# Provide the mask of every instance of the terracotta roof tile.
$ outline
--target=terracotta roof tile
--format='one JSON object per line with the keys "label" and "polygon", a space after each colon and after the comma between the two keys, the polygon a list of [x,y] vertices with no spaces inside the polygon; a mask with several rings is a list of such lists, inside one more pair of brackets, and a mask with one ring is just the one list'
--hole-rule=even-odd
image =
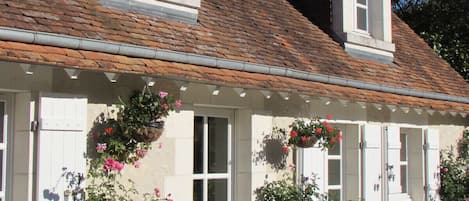
{"label": "terracotta roof tile", "polygon": [[435,100],[393,94],[320,83],[284,77],[222,69],[217,69],[201,66],[156,60],[127,57],[123,56],[60,48],[12,42],[0,41],[0,60],[6,60],[51,65],[61,67],[77,67],[85,70],[115,72],[176,78],[207,83],[258,89],[265,89],[287,91],[334,98],[378,103],[408,105],[414,107],[432,108],[438,110],[445,110],[469,113],[469,104]]}
{"label": "terracotta roof tile", "polygon": [[[105,8],[96,0],[39,1],[35,0],[2,0],[0,4],[0,26],[63,34],[94,39],[127,43],[155,48],[159,48],[243,61],[279,66],[316,73],[380,84],[459,96],[469,96],[469,85],[443,60],[402,21],[393,14],[393,41],[396,45],[394,66],[350,57],[339,44],[307,19],[286,0],[257,1],[235,0],[226,1],[210,0],[203,0],[199,15],[199,24],[193,25],[176,22],[154,17]],[[32,61],[40,61],[41,59],[52,64],[62,64],[71,62],[60,61],[65,57],[84,58],[91,60],[113,61],[113,55],[81,51],[77,52],[48,47],[48,52],[40,57],[24,54],[18,55],[20,51],[3,52],[9,58],[25,58]],[[9,50],[21,50],[39,53],[46,53],[42,49],[31,49],[29,45],[18,43],[7,44]],[[196,80],[200,78],[199,71],[190,71],[186,76],[195,76]],[[151,71],[154,63],[143,60],[146,65],[145,71]],[[133,61],[119,57],[125,65]],[[129,67],[128,72],[136,71],[135,67]],[[215,75],[221,70],[209,71]],[[165,73],[177,70],[166,69]],[[66,54],[58,53],[65,50]],[[184,68],[183,64],[177,66]]]}

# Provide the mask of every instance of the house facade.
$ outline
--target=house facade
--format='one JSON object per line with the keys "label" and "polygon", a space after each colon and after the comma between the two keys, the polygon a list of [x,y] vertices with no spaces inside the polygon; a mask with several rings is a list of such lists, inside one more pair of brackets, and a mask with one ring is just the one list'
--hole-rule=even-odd
{"label": "house facade", "polygon": [[[296,175],[316,175],[320,191],[329,194],[330,200],[407,201],[438,200],[439,151],[454,146],[469,123],[469,85],[399,18],[392,13],[390,0],[342,0],[309,2],[298,0],[247,1],[243,0],[46,0],[5,0],[0,3],[0,115],[1,201],[65,200],[64,192],[67,188],[67,173],[86,174],[88,153],[95,151],[90,137],[94,122],[101,114],[112,118],[120,97],[124,100],[135,90],[140,90],[147,84],[154,93],[166,91],[182,100],[184,106],[167,117],[164,134],[153,146],[138,168],[126,166],[122,172],[124,178],[132,178],[140,192],[152,192],[156,186],[165,194],[171,193],[174,200],[193,200],[240,201],[255,200],[254,190],[268,181],[281,179],[291,162],[296,165]],[[286,159],[287,165],[280,168],[266,158],[276,157],[278,152],[266,150],[266,142],[275,127],[287,129],[296,118],[324,117],[329,113],[334,117],[329,122],[343,131],[343,141],[332,150],[322,150],[318,147],[292,150]]]}

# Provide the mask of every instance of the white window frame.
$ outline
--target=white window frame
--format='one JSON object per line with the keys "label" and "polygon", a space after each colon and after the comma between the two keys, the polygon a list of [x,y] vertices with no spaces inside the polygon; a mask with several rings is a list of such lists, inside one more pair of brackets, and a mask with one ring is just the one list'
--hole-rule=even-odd
{"label": "white window frame", "polygon": [[[340,150],[339,155],[329,155],[329,153],[327,150],[326,155],[327,155],[326,160],[326,177],[327,177],[326,182],[327,180],[326,187],[327,185],[326,193],[327,193],[331,190],[339,190],[340,194],[340,200],[338,201],[342,201],[344,199],[343,182],[344,181],[343,176],[344,169],[343,166],[343,143],[341,140],[339,143],[334,146],[339,146]],[[328,165],[330,160],[339,160],[339,185],[329,185],[329,165]],[[345,126],[348,124],[340,124]],[[330,123],[334,124],[331,120]]]}
{"label": "white window frame", "polygon": [[11,193],[11,188],[9,187],[12,179],[12,174],[10,174],[12,169],[11,156],[11,149],[9,144],[13,144],[12,139],[8,138],[12,136],[10,134],[12,131],[12,123],[13,117],[12,112],[13,100],[10,95],[0,95],[0,102],[4,102],[4,116],[3,133],[3,143],[0,143],[0,147],[3,151],[3,167],[1,167],[0,171],[2,171],[2,187],[3,191],[0,191],[0,199],[5,200],[10,199]]}
{"label": "white window frame", "polygon": [[[401,189],[401,193],[409,194],[409,189],[408,184],[409,186],[408,177],[409,179],[408,166],[408,157],[409,159],[408,152],[408,134],[406,133],[400,133],[400,135],[404,135],[406,139],[404,144],[403,145],[401,141],[401,149],[405,148],[406,152],[405,153],[405,160],[400,159],[400,168],[403,166],[405,166],[406,172],[405,182],[406,184],[406,189]],[[401,177],[402,173],[401,171],[399,176]],[[401,187],[403,188],[402,185]],[[402,184],[402,181],[401,182]]]}
{"label": "white window frame", "polygon": [[[369,2],[368,0],[364,0],[366,1],[366,5],[365,5],[358,3],[358,0],[354,0],[354,31],[361,34],[369,36],[370,35],[369,30],[369,23],[370,19],[369,12]],[[360,8],[365,9],[366,13],[366,30],[359,29],[358,26],[358,8]]]}
{"label": "white window frame", "polygon": [[[203,201],[207,201],[208,197],[208,180],[215,179],[227,179],[227,201],[235,200],[233,198],[234,195],[232,194],[234,185],[232,171],[233,173],[233,152],[234,154],[233,145],[233,139],[234,117],[234,112],[230,110],[216,109],[204,109],[203,112],[197,112],[194,117],[200,116],[204,118],[204,125],[203,160],[203,172],[198,174],[192,173],[192,181],[197,180],[203,180]],[[228,119],[228,131],[227,136],[228,141],[227,162],[227,173],[208,173],[208,117],[223,118]]]}

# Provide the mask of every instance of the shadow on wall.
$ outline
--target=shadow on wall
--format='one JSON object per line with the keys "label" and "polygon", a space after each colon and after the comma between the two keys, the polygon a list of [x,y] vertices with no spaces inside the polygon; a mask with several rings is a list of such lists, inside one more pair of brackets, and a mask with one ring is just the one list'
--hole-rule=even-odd
{"label": "shadow on wall", "polygon": [[268,165],[277,172],[284,169],[287,165],[288,147],[286,146],[287,138],[279,129],[274,128],[271,133],[267,134],[263,133],[263,139],[256,142],[260,145],[260,149],[258,152],[254,152],[253,162],[257,165]]}

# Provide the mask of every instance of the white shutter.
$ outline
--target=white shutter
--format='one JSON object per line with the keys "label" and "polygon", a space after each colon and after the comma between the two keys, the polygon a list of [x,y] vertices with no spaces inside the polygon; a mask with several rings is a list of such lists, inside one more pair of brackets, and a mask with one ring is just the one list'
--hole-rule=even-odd
{"label": "white shutter", "polygon": [[381,148],[382,130],[379,125],[364,125],[362,130],[363,150],[363,158],[362,156],[363,164],[363,188],[362,186],[363,193],[363,197],[365,201],[382,201],[381,191],[382,193],[381,174]]}
{"label": "white shutter", "polygon": [[359,145],[360,140],[359,131],[359,127],[356,125],[346,125],[345,129],[341,128],[343,132],[343,138],[344,150],[342,153],[343,168],[345,176],[343,178],[343,184],[344,200],[360,200],[360,187],[359,183],[360,179],[361,168],[360,163],[360,155],[361,151]]}
{"label": "white shutter", "polygon": [[49,95],[40,96],[39,119],[39,140],[38,145],[37,200],[64,200],[64,190],[66,190],[67,185],[64,173],[68,172],[86,174],[86,129],[87,107],[87,99],[80,97],[60,95]]}
{"label": "white shutter", "polygon": [[425,141],[425,177],[426,201],[438,201],[440,200],[438,192],[439,184],[439,144],[439,133],[437,129],[432,129],[430,128],[426,130]]}
{"label": "white shutter", "polygon": [[389,194],[397,194],[401,193],[400,170],[400,151],[401,147],[400,138],[400,128],[395,126],[388,126],[387,129],[387,149],[388,147],[387,153],[387,157],[388,169],[387,174],[388,176]]}
{"label": "white shutter", "polygon": [[327,188],[326,177],[326,167],[327,159],[326,161],[327,152],[322,150],[316,145],[312,148],[299,148],[298,150],[299,154],[297,155],[302,158],[298,161],[302,161],[299,165],[300,166],[298,170],[300,171],[299,175],[303,175],[308,177],[313,174],[317,175],[316,182],[318,185],[320,192],[325,192]]}

